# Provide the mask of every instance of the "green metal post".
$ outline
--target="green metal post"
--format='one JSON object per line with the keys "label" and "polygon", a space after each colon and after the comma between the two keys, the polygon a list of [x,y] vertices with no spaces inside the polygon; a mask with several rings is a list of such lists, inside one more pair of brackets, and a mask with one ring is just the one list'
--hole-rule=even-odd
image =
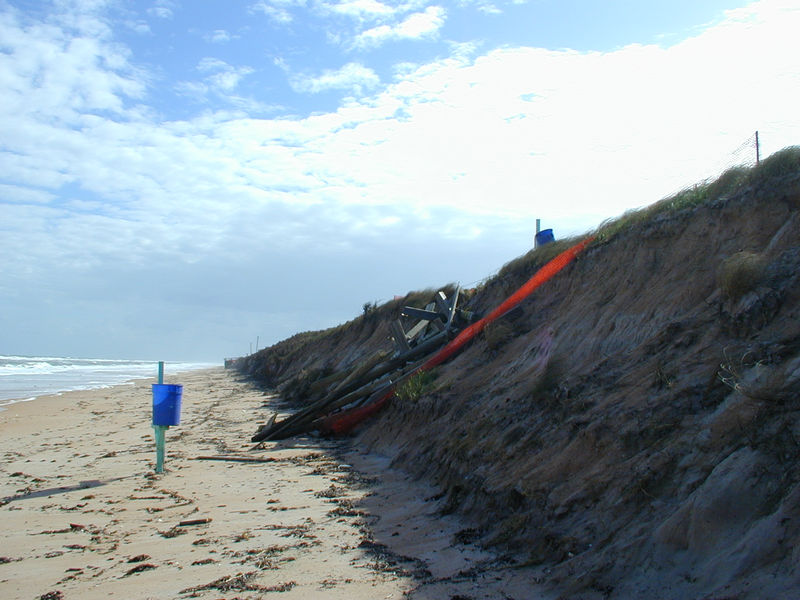
{"label": "green metal post", "polygon": [[164,468],[165,448],[165,433],[169,426],[162,426],[154,425],[157,454],[157,459],[155,471],[157,473],[163,473]]}
{"label": "green metal post", "polygon": [[[163,469],[165,454],[165,432],[169,427],[167,426],[153,425],[155,436],[157,455],[157,459],[155,473],[163,473]],[[164,361],[159,361],[158,366],[158,383],[163,385],[164,371]]]}

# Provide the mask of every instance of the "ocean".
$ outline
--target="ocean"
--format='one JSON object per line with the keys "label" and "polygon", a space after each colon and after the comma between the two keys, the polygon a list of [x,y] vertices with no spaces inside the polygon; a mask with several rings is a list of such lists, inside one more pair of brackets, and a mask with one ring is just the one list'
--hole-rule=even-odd
{"label": "ocean", "polygon": [[[0,407],[22,401],[31,400],[39,396],[71,391],[104,388],[124,383],[135,379],[158,378],[158,361],[95,359],[50,357],[0,356]],[[165,383],[179,383],[173,378],[177,373],[220,366],[214,363],[165,362]]]}

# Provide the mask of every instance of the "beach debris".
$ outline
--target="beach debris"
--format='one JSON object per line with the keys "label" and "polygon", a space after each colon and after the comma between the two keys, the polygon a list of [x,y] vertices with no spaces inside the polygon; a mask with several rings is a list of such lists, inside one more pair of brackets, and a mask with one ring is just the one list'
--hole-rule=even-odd
{"label": "beach debris", "polygon": [[177,528],[179,527],[174,527],[170,529],[165,531],[160,531],[158,532],[162,537],[167,538],[171,538],[188,533],[184,530]]}
{"label": "beach debris", "polygon": [[178,527],[182,527],[189,526],[205,524],[212,522],[212,518],[200,518],[198,519],[184,520],[178,523]]}
{"label": "beach debris", "polygon": [[[310,383],[307,393],[311,401],[308,406],[280,421],[272,419],[265,425],[261,426],[250,441],[258,443],[265,441],[278,440],[320,429],[324,418],[336,411],[349,410],[372,403],[381,398],[412,375],[430,355],[442,347],[473,319],[472,313],[458,309],[460,287],[449,297],[442,291],[437,292],[433,300],[423,308],[406,306],[402,310],[399,318],[391,323],[394,351],[380,350],[361,361]],[[407,322],[416,320],[415,324],[406,331],[402,320],[403,316]]]}
{"label": "beach debris", "polygon": [[265,463],[276,462],[278,459],[271,457],[256,457],[248,456],[226,455],[215,455],[211,456],[199,456],[194,458],[194,460],[230,461],[231,462],[258,463]]}
{"label": "beach debris", "polygon": [[44,594],[39,597],[40,600],[63,600],[63,593],[58,590],[54,591],[48,592]]}
{"label": "beach debris", "polygon": [[149,555],[145,554],[141,554],[136,556],[129,558],[127,562],[130,563],[135,563],[142,562],[151,558]]}
{"label": "beach debris", "polygon": [[86,530],[86,527],[87,526],[73,523],[69,523],[69,527],[61,529],[55,530],[45,530],[38,533],[41,535],[47,535],[56,534],[67,533]]}
{"label": "beach debris", "polygon": [[194,596],[199,592],[209,590],[217,590],[225,592],[232,591],[282,592],[288,591],[297,585],[294,581],[287,582],[271,586],[266,586],[255,584],[250,581],[260,573],[257,571],[252,571],[245,573],[238,573],[234,575],[225,576],[206,584],[185,589],[180,591],[181,594],[189,594]]}
{"label": "beach debris", "polygon": [[135,574],[148,570],[156,569],[158,566],[151,563],[142,563],[128,570],[122,577],[126,577]]}
{"label": "beach debris", "polygon": [[346,494],[346,491],[343,487],[332,484],[326,489],[314,493],[314,496],[321,498],[337,498],[342,496]]}

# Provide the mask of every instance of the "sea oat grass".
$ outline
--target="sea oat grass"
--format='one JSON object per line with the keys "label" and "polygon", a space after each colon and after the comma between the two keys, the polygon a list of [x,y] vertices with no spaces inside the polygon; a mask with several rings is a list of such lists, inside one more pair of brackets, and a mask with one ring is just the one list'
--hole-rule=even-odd
{"label": "sea oat grass", "polygon": [[743,251],[730,256],[722,262],[718,274],[718,284],[724,296],[733,300],[737,300],[757,287],[764,277],[766,266],[766,259],[760,254]]}

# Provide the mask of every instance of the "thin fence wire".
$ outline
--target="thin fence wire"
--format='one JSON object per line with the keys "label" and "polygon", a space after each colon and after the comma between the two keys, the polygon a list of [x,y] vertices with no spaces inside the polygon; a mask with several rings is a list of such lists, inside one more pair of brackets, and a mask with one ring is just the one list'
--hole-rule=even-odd
{"label": "thin fence wire", "polygon": [[738,147],[730,153],[728,160],[723,170],[730,168],[741,166],[755,166],[759,160],[759,134],[756,132],[749,137]]}
{"label": "thin fence wire", "polygon": [[[760,159],[760,145],[759,132],[755,131],[737,147],[722,157],[716,166],[714,172],[707,177],[704,181],[696,182],[687,187],[683,187],[668,195],[664,198],[676,195],[686,190],[703,184],[712,182],[729,169],[740,167],[744,168],[756,166]],[[492,273],[480,279],[467,283],[461,283],[462,287],[468,289],[484,285],[498,274],[502,266]]]}
{"label": "thin fence wire", "polygon": [[676,196],[688,190],[695,189],[699,187],[712,182],[719,178],[722,174],[731,169],[740,168],[748,168],[756,166],[759,162],[760,158],[760,141],[759,132],[756,131],[742,142],[737,147],[726,154],[723,154],[709,169],[705,178],[697,180],[674,190],[673,192],[663,196],[664,199]]}

